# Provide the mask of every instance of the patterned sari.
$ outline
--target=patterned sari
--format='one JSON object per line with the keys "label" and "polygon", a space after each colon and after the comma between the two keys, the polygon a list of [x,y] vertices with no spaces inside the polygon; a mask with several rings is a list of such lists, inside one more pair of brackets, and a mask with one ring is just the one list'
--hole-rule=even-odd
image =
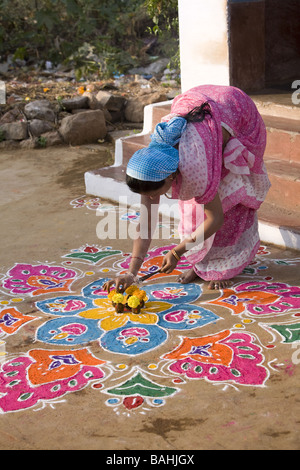
{"label": "patterned sari", "polygon": [[[179,177],[172,185],[172,197],[179,200],[181,218],[179,226],[179,232],[182,239],[191,234],[205,220],[204,205],[213,200],[218,192],[224,212],[224,223],[217,232],[201,244],[190,249],[185,255],[199,277],[205,280],[222,280],[229,279],[239,274],[253,259],[259,247],[257,211],[265,198],[270,186],[263,160],[263,156],[266,144],[266,131],[264,123],[253,101],[243,92],[235,87],[204,85],[192,89],[174,98],[170,115],[163,117],[164,122],[175,116],[183,116],[195,107],[205,102],[209,103],[212,116],[206,116],[204,121],[197,123],[189,123],[182,135],[179,146]],[[223,151],[222,127],[228,131],[231,137]]]}

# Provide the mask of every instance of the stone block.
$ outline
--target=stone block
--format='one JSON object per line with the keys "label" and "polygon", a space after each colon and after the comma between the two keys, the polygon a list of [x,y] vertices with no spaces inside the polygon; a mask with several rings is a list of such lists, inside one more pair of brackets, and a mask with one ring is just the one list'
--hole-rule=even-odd
{"label": "stone block", "polygon": [[54,126],[48,121],[44,121],[39,119],[35,119],[29,122],[29,129],[31,133],[34,137],[38,137],[46,132],[49,132],[53,130]]}
{"label": "stone block", "polygon": [[97,142],[97,140],[102,139],[106,136],[107,132],[105,119],[103,111],[99,110],[88,110],[90,111],[83,112],[66,117],[62,120],[59,132],[65,142],[74,145],[81,145],[83,144]]}
{"label": "stone block", "polygon": [[128,101],[125,107],[125,119],[130,122],[143,122],[144,116],[144,107],[150,104],[160,102],[168,100],[167,99],[166,95],[158,92],[146,94],[129,100]]}
{"label": "stone block", "polygon": [[37,139],[28,139],[21,141],[19,144],[19,148],[28,150],[33,149],[35,149],[39,147]]}
{"label": "stone block", "polygon": [[27,122],[13,122],[11,123],[6,123],[1,125],[0,128],[2,131],[4,135],[5,140],[13,140],[18,141],[23,140],[28,138],[28,127]]}
{"label": "stone block", "polygon": [[86,97],[88,101],[88,105],[91,110],[99,109],[103,109],[103,107],[100,102],[100,101],[97,100],[96,95],[88,91],[87,91],[83,93],[83,96]]}
{"label": "stone block", "polygon": [[63,144],[63,140],[61,136],[58,131],[50,131],[52,132],[47,132],[42,135],[46,140],[46,145],[47,147],[59,145]]}
{"label": "stone block", "polygon": [[97,93],[96,98],[97,100],[101,105],[103,107],[110,111],[120,111],[124,105],[126,101],[124,97],[116,95],[114,95],[108,92],[102,90]]}
{"label": "stone block", "polygon": [[19,120],[23,118],[21,111],[20,111],[17,107],[10,110],[3,115],[0,120],[0,124],[15,122],[17,120]]}
{"label": "stone block", "polygon": [[25,114],[28,119],[38,119],[53,122],[55,121],[55,113],[52,108],[50,102],[46,100],[37,100],[31,102],[27,104],[26,105],[24,109]]}
{"label": "stone block", "polygon": [[87,109],[89,106],[88,96],[76,96],[76,97],[68,99],[63,99],[62,101],[62,105],[66,111],[70,111],[80,109]]}

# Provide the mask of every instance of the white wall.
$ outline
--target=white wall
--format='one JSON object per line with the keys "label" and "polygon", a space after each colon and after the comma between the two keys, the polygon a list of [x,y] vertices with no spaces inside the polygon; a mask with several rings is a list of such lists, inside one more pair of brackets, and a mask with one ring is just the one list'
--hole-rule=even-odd
{"label": "white wall", "polygon": [[178,0],[179,20],[179,34],[180,48],[181,70],[181,86],[183,92],[195,86],[203,84],[210,84],[229,85],[229,64],[228,41],[227,14],[227,0]]}

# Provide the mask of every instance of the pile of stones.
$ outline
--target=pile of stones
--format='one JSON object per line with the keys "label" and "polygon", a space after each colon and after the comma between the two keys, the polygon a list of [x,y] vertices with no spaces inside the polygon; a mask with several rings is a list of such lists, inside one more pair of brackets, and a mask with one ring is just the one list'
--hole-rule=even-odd
{"label": "pile of stones", "polygon": [[167,94],[157,91],[147,90],[142,94],[128,98],[121,95],[105,90],[93,92],[87,91],[73,98],[62,99],[58,102],[52,103],[46,99],[32,101],[22,106],[16,106],[4,114],[0,120],[0,148],[18,147],[23,148],[36,148],[63,144],[78,145],[93,143],[103,141],[116,122],[127,122],[133,126],[140,127],[143,120],[144,107],[149,104],[168,100]]}

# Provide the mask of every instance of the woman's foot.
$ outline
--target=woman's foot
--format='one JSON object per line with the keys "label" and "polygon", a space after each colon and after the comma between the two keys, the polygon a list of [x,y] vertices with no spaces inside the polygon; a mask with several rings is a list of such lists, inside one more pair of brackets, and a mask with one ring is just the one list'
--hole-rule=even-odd
{"label": "woman's foot", "polygon": [[192,282],[199,277],[192,268],[189,270],[183,273],[178,276],[177,280],[183,284],[186,284]]}
{"label": "woman's foot", "polygon": [[209,289],[214,290],[225,289],[232,285],[232,281],[228,280],[220,280],[218,281],[210,281],[208,287]]}
{"label": "woman's foot", "polygon": [[[191,269],[179,275],[177,280],[183,284],[186,284],[195,281],[198,277],[200,280],[200,278],[195,272],[193,269]],[[213,280],[209,282],[208,287],[210,290],[214,290],[225,289],[232,285],[232,281],[228,280],[224,280],[214,281]]]}

